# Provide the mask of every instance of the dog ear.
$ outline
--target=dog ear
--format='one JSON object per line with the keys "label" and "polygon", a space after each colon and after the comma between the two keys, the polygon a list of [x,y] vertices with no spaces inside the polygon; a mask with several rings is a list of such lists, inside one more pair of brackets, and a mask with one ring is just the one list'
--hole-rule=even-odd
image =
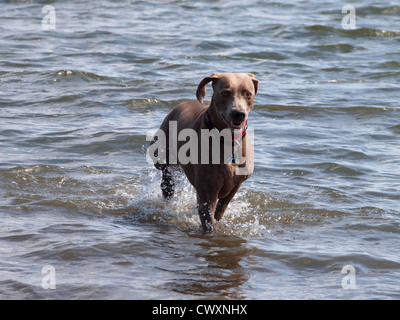
{"label": "dog ear", "polygon": [[257,94],[258,88],[258,83],[259,81],[255,78],[254,74],[250,73],[248,73],[248,75],[251,79],[253,82],[254,87],[255,91],[255,94]]}
{"label": "dog ear", "polygon": [[221,74],[217,73],[213,73],[212,75],[203,79],[199,84],[196,92],[196,96],[199,102],[203,104],[203,100],[206,94],[206,86],[209,82],[214,81],[220,78],[221,76]]}

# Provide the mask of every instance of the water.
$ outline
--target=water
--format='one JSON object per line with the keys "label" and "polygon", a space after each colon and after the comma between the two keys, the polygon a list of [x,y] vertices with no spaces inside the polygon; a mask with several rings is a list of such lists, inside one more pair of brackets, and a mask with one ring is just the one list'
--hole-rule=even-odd
{"label": "water", "polygon": [[[0,297],[4,299],[73,299],[77,298],[126,299],[398,299],[400,295],[399,139],[400,135],[399,81],[400,71],[400,6],[394,1],[352,1],[356,11],[356,30],[345,30],[342,26],[342,5],[335,1],[280,1],[101,1],[53,1],[56,15],[55,29],[43,30],[42,25],[44,3],[40,1],[1,1],[0,6]],[[194,191],[183,177],[172,203],[163,203],[159,189],[160,173],[145,161],[146,134],[159,126],[165,115],[179,102],[195,98],[197,83],[212,72],[253,72],[260,81],[256,104],[248,123],[255,132],[255,173],[240,189],[216,233],[203,236],[196,211]],[[42,268],[51,265],[53,273],[42,273]],[[56,289],[45,289],[50,282],[56,284]]]}

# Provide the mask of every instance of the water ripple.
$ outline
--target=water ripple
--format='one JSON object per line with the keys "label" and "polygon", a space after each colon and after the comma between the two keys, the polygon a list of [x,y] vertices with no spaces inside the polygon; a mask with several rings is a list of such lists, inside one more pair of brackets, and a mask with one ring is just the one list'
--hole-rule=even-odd
{"label": "water ripple", "polygon": [[[398,5],[385,1],[372,5],[366,1],[354,3],[357,14],[357,29],[345,30],[341,25],[343,5],[331,0],[322,6],[309,0],[296,3],[256,1],[101,1],[54,2],[57,14],[56,30],[43,30],[41,24],[43,3],[24,1],[4,1],[0,18],[0,121],[0,296],[9,299],[123,298],[146,299],[233,299],[319,299],[385,299],[398,298],[399,260],[399,218],[398,197],[400,186],[398,140],[400,131],[398,99],[399,59]],[[254,129],[255,173],[245,182],[213,234],[203,235],[197,213],[195,192],[180,173],[176,196],[168,204],[161,199],[160,174],[146,160],[147,134],[158,127],[167,113],[183,100],[194,99],[199,81],[214,72],[253,72],[260,81],[255,107],[249,118],[249,128]],[[57,290],[43,290],[41,267],[53,264],[57,274]],[[357,277],[357,289],[345,291],[341,284],[344,265],[354,266]]]}

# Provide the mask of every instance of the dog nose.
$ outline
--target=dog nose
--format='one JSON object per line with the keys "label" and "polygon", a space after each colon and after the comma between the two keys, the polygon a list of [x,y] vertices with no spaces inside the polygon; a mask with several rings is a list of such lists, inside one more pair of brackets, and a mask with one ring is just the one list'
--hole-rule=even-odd
{"label": "dog nose", "polygon": [[246,114],[244,112],[233,110],[235,111],[232,111],[231,115],[233,122],[238,123],[240,123],[244,121]]}

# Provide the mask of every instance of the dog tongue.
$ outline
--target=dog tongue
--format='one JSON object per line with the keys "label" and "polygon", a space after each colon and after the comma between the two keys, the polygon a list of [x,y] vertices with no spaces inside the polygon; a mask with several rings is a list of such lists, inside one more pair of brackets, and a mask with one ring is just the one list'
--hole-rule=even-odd
{"label": "dog tongue", "polygon": [[225,117],[222,114],[222,117],[225,122],[231,130],[231,131],[238,130],[243,130],[242,124],[244,123],[240,122],[242,123],[235,123],[232,121],[227,121]]}
{"label": "dog tongue", "polygon": [[241,122],[240,124],[236,124],[232,122],[231,123],[230,121],[229,126],[231,129],[232,130],[240,130],[242,129]]}

